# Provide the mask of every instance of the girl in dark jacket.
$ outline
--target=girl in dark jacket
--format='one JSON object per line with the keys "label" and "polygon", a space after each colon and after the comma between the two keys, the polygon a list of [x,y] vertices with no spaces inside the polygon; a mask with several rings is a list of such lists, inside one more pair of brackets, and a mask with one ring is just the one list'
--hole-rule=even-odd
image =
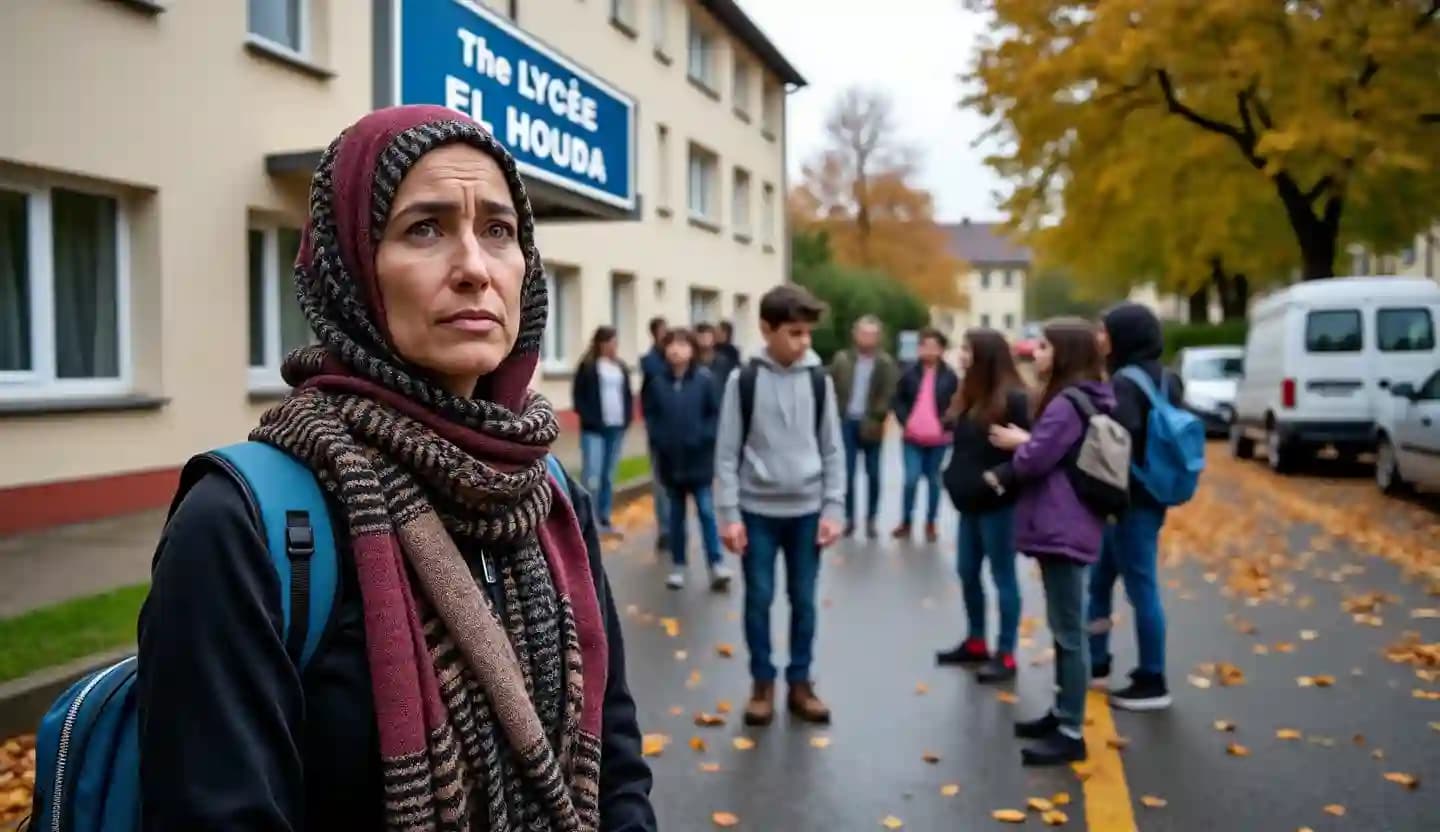
{"label": "girl in dark jacket", "polygon": [[723,561],[712,497],[715,449],[720,404],[716,385],[708,369],[697,365],[695,336],[686,329],[670,330],[661,342],[667,371],[651,379],[644,389],[642,405],[651,444],[655,448],[658,467],[654,474],[668,491],[670,508],[668,520],[673,566],[666,583],[672,589],[682,589],[685,584],[687,551],[686,495],[694,499],[713,590],[725,591],[733,576]]}
{"label": "girl in dark jacket", "polygon": [[617,535],[612,525],[613,483],[625,434],[633,414],[633,402],[628,368],[618,357],[618,336],[614,327],[602,326],[595,330],[589,347],[576,370],[572,382],[573,406],[581,423],[582,482],[594,497],[602,534]]}
{"label": "girl in dark jacket", "polygon": [[1047,622],[1055,644],[1057,693],[1054,708],[1040,719],[1016,723],[1016,736],[1037,741],[1021,753],[1024,765],[1057,765],[1085,759],[1086,751],[1082,733],[1088,663],[1083,613],[1085,568],[1099,557],[1104,521],[1079,498],[1070,481],[1065,457],[1084,439],[1087,423],[1075,404],[1062,395],[1070,387],[1088,397],[1098,411],[1109,414],[1114,408],[1113,393],[1103,380],[1103,368],[1094,327],[1081,319],[1065,319],[1046,324],[1035,354],[1035,368],[1045,383],[1032,433],[1014,425],[991,426],[991,442],[1001,449],[1015,451],[1012,460],[984,474],[984,480],[1000,497],[1018,488],[1015,514],[1016,544],[1020,551],[1039,560],[1045,593]]}
{"label": "girl in dark jacket", "polygon": [[[1013,494],[997,495],[982,481],[985,472],[1010,460],[1012,452],[998,448],[989,441],[989,427],[1000,423],[1029,429],[1029,396],[1019,376],[1007,341],[997,330],[976,327],[965,332],[960,350],[960,364],[965,376],[961,387],[950,404],[945,420],[953,429],[952,459],[944,475],[946,487],[959,513],[958,562],[969,632],[962,644],[936,655],[940,664],[983,664],[976,678],[985,683],[1012,680],[1016,673],[1015,651],[1021,603],[1016,574]],[[986,601],[981,567],[988,558],[999,604],[999,631],[994,658],[988,651],[986,636]]]}
{"label": "girl in dark jacket", "polygon": [[263,830],[510,829],[648,832],[657,828],[633,701],[627,687],[620,624],[601,562],[595,523],[583,490],[548,473],[545,458],[560,431],[550,402],[530,390],[546,323],[543,261],[535,245],[533,213],[514,159],[482,126],[454,110],[408,105],[374,111],[346,129],[322,154],[311,185],[311,215],[294,271],[300,305],[319,343],[290,354],[282,371],[295,390],[265,414],[250,437],[289,454],[315,474],[332,499],[339,579],[332,617],[303,675],[285,637],[287,614],[265,539],[252,495],[218,464],[197,471],[164,529],[139,627],[137,698],[141,830]]}

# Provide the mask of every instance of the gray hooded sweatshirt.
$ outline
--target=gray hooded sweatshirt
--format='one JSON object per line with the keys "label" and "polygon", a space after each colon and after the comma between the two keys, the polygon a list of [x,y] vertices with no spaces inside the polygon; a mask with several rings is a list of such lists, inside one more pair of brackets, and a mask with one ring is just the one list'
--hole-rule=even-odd
{"label": "gray hooded sweatshirt", "polygon": [[817,438],[810,368],[822,366],[819,358],[812,350],[789,367],[781,366],[764,349],[755,357],[762,365],[757,375],[750,431],[745,447],[741,447],[742,424],[738,386],[739,370],[732,372],[725,386],[716,446],[717,512],[722,525],[741,521],[741,511],[772,517],[796,517],[819,512],[833,521],[842,518],[845,489],[841,427],[833,384],[827,376],[823,421]]}

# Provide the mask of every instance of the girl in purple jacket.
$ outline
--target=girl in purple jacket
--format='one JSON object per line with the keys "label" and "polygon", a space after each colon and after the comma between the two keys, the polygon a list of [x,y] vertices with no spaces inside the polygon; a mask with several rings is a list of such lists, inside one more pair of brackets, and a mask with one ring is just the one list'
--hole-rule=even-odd
{"label": "girl in purple jacket", "polygon": [[1017,550],[1039,561],[1046,598],[1047,622],[1055,644],[1058,690],[1054,707],[1040,718],[1015,724],[1016,736],[1037,741],[1021,752],[1024,765],[1059,765],[1087,758],[1082,732],[1088,669],[1087,645],[1084,625],[1085,569],[1099,557],[1104,521],[1079,499],[1067,474],[1067,456],[1081,443],[1087,423],[1074,404],[1060,394],[1072,386],[1088,397],[1102,414],[1114,408],[1113,392],[1105,381],[1094,326],[1080,319],[1060,319],[1047,324],[1035,352],[1035,367],[1044,384],[1033,429],[1028,432],[1014,425],[992,426],[990,439],[997,448],[1015,450],[1012,460],[986,473],[985,480],[997,493],[1018,490],[1015,517]]}

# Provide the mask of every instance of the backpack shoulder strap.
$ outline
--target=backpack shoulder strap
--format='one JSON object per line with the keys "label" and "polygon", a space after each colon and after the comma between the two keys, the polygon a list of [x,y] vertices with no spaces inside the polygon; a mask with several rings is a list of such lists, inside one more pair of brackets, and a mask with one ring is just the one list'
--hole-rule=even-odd
{"label": "backpack shoulder strap", "polygon": [[737,382],[741,421],[741,448],[745,448],[750,431],[754,407],[755,392],[759,367],[758,362],[753,360],[741,368]]}
{"label": "backpack shoulder strap", "polygon": [[563,465],[553,453],[546,455],[545,462],[548,473],[554,478],[559,486],[562,497],[568,501],[570,497],[568,483],[569,481]]}
{"label": "backpack shoulder strap", "polygon": [[810,375],[814,400],[814,427],[817,441],[820,437],[824,421],[824,414],[827,396],[826,383],[826,373],[823,366],[810,367]]}
{"label": "backpack shoulder strap", "polygon": [[338,562],[334,534],[325,497],[312,471],[291,455],[271,445],[251,441],[218,448],[208,454],[229,471],[246,490],[259,513],[270,556],[281,586],[289,589],[281,594],[286,648],[303,671],[313,657],[330,617],[338,587]]}
{"label": "backpack shoulder strap", "polygon": [[1159,395],[1155,385],[1146,372],[1138,367],[1131,365],[1121,369],[1117,374],[1128,379],[1137,385],[1147,397],[1153,407],[1159,403]]}
{"label": "backpack shoulder strap", "polygon": [[1072,403],[1086,422],[1098,415],[1098,411],[1089,397],[1084,393],[1074,387],[1068,387],[1061,392],[1062,396]]}

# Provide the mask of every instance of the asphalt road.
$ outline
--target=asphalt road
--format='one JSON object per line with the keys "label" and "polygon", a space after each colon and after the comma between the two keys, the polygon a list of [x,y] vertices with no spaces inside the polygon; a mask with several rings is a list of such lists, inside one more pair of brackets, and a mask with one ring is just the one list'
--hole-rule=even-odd
{"label": "asphalt road", "polygon": [[[655,558],[642,505],[630,511],[635,528],[606,561],[625,618],[629,671],[645,731],[669,739],[662,754],[650,759],[657,775],[654,795],[664,830],[715,829],[714,812],[733,813],[741,830],[866,830],[896,818],[908,831],[1004,828],[991,812],[1026,808],[1027,798],[1069,795],[1064,828],[1100,830],[1440,830],[1440,701],[1418,698],[1440,690],[1440,619],[1430,618],[1440,599],[1440,520],[1435,504],[1379,498],[1362,470],[1319,467],[1309,475],[1281,480],[1257,465],[1231,462],[1217,446],[1200,496],[1171,517],[1164,540],[1172,710],[1151,714],[1113,713],[1094,695],[1087,730],[1092,760],[1077,769],[1023,770],[1010,722],[1041,713],[1050,700],[1052,675],[1038,576],[1028,561],[1021,569],[1025,619],[1019,681],[1002,689],[977,684],[968,671],[935,667],[932,653],[962,636],[962,613],[954,568],[955,512],[945,508],[941,543],[850,540],[824,555],[816,679],[836,718],[829,729],[800,726],[781,716],[768,729],[743,728],[738,717],[748,690],[738,584],[730,595],[713,595],[703,585],[702,557],[691,557],[692,585],[675,593],[662,586],[666,567]],[[1133,667],[1133,637],[1127,606],[1116,636],[1117,672]],[[1388,660],[1384,651],[1408,630],[1427,648],[1407,652],[1419,666]],[[890,453],[886,509],[898,511],[898,453]],[[773,621],[778,661],[784,661],[786,606],[777,600]],[[721,727],[697,727],[694,715],[722,711],[722,700],[734,706]],[[1385,779],[1386,773],[1415,777],[1415,789]],[[1019,703],[1001,701],[996,690],[1014,690]],[[1039,812],[1030,811],[1026,825],[1043,826]],[[735,738],[753,739],[754,748],[736,749]],[[1231,742],[1244,747],[1245,757],[1226,751]]]}

